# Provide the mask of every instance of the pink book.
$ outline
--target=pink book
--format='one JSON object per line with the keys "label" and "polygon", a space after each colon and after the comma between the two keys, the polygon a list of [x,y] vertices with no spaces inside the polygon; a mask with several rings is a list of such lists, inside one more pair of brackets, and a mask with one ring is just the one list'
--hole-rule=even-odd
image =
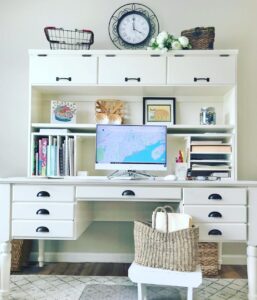
{"label": "pink book", "polygon": [[42,143],[41,141],[42,145],[42,170],[41,174],[42,176],[46,176],[47,172],[46,173],[47,163],[47,150],[48,138],[42,138]]}

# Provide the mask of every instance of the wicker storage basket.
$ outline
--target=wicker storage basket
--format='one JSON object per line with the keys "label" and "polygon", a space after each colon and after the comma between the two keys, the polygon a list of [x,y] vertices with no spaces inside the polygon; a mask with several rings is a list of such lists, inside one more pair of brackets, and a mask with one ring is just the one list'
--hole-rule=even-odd
{"label": "wicker storage basket", "polygon": [[199,245],[199,260],[204,277],[205,276],[217,276],[218,274],[218,268],[219,264],[218,259],[218,243],[210,242],[200,242]]}
{"label": "wicker storage basket", "polygon": [[160,232],[152,228],[150,224],[135,221],[134,226],[135,256],[135,262],[144,266],[160,268],[179,271],[194,271],[199,262],[198,253],[199,229],[198,227],[193,227],[186,229],[165,233]]}
{"label": "wicker storage basket", "polygon": [[27,261],[31,250],[32,242],[31,240],[12,240],[12,244],[11,267],[11,271],[14,272],[20,271],[21,268]]}
{"label": "wicker storage basket", "polygon": [[196,28],[185,30],[181,32],[181,36],[186,36],[189,40],[190,43],[192,47],[192,49],[212,49],[214,48],[215,28],[213,27],[196,27]]}

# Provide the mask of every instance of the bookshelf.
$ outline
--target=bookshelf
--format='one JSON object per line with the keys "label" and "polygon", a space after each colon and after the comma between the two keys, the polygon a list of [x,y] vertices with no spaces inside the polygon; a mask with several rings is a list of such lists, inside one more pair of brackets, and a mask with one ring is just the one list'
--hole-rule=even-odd
{"label": "bookshelf", "polygon": [[[214,172],[227,173],[229,178],[236,179],[237,175],[237,100],[236,71],[237,50],[202,50],[174,51],[164,54],[154,51],[87,50],[85,56],[85,51],[51,50],[30,50],[30,102],[29,125],[29,150],[28,176],[45,176],[36,172],[37,161],[35,157],[39,140],[45,139],[59,149],[61,143],[67,147],[72,139],[72,155],[66,155],[63,161],[71,161],[73,172],[65,174],[59,170],[50,176],[75,176],[79,170],[87,170],[89,175],[96,176],[108,175],[106,171],[95,170],[94,166],[95,154],[95,102],[99,99],[115,99],[124,101],[126,110],[124,124],[143,124],[143,97],[176,97],[176,124],[167,128],[168,136],[168,173],[155,173],[161,177],[175,171],[175,157],[180,149],[188,154],[188,166],[198,175],[210,175]],[[50,109],[52,100],[75,102],[77,106],[77,122],[73,124],[62,123],[54,124],[50,123]],[[216,125],[200,125],[200,115],[201,107],[214,106],[216,114]],[[223,146],[230,147],[231,151],[223,153],[219,151],[192,151],[197,142],[202,149],[204,145],[215,146],[219,143]],[[123,77],[127,74],[140,76],[140,82],[125,82]],[[132,63],[140,60],[148,62],[139,66],[131,67]],[[56,77],[64,77],[67,75],[71,80],[56,81]],[[39,74],[40,70],[39,66],[43,66],[43,70],[48,70],[48,77],[45,71]],[[195,80],[195,78],[208,78],[208,80]],[[63,129],[67,129],[66,133],[57,133]],[[67,60],[68,68],[63,68]],[[154,75],[152,66],[156,66]],[[55,164],[61,160],[56,158]],[[42,129],[49,130],[42,133]]]}

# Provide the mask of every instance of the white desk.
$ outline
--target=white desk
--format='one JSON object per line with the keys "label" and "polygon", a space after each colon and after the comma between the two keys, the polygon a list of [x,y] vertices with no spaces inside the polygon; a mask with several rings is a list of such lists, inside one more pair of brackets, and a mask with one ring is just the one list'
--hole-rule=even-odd
{"label": "white desk", "polygon": [[[190,212],[200,228],[200,239],[205,241],[230,242],[248,242],[247,255],[249,290],[249,299],[257,299],[257,236],[254,231],[257,227],[257,222],[255,215],[257,208],[257,182],[240,181],[234,182],[181,182],[161,180],[140,180],[136,181],[122,180],[107,180],[103,178],[89,178],[57,179],[9,178],[0,181],[0,295],[3,299],[9,292],[9,281],[11,256],[10,252],[11,248],[10,242],[13,238],[17,239],[60,240],[76,240],[96,217],[97,211],[92,211],[92,203],[96,201],[112,203],[118,202],[137,203],[142,202],[146,203],[155,202],[179,202],[181,211]],[[221,217],[208,216],[213,211],[221,213]],[[197,214],[197,211],[202,211],[202,214]],[[130,211],[130,218],[134,213]],[[140,215],[145,218],[150,216]],[[139,217],[135,214],[135,219]]]}

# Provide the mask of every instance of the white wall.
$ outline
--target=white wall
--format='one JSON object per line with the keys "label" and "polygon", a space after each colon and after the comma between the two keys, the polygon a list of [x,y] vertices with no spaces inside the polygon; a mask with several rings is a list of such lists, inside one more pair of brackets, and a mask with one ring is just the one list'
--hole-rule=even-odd
{"label": "white wall", "polygon": [[[0,177],[26,175],[27,151],[28,73],[28,48],[50,48],[43,34],[43,28],[48,25],[60,26],[68,29],[79,28],[89,28],[95,32],[95,43],[91,49],[106,49],[114,48],[109,38],[108,31],[109,18],[118,7],[129,2],[122,0],[96,0],[92,1],[78,0],[69,1],[65,0],[0,0],[0,102],[1,106],[0,123]],[[257,37],[256,33],[257,27],[257,20],[256,16],[257,6],[257,0],[215,0],[211,1],[205,0],[149,0],[141,1],[136,2],[146,4],[154,10],[159,19],[161,30],[165,30],[175,35],[179,35],[182,30],[198,26],[215,26],[216,32],[215,49],[239,49],[238,88],[238,111],[239,131],[238,144],[239,179],[257,180],[257,159],[256,155],[257,143],[257,123],[256,119],[257,103]]]}

